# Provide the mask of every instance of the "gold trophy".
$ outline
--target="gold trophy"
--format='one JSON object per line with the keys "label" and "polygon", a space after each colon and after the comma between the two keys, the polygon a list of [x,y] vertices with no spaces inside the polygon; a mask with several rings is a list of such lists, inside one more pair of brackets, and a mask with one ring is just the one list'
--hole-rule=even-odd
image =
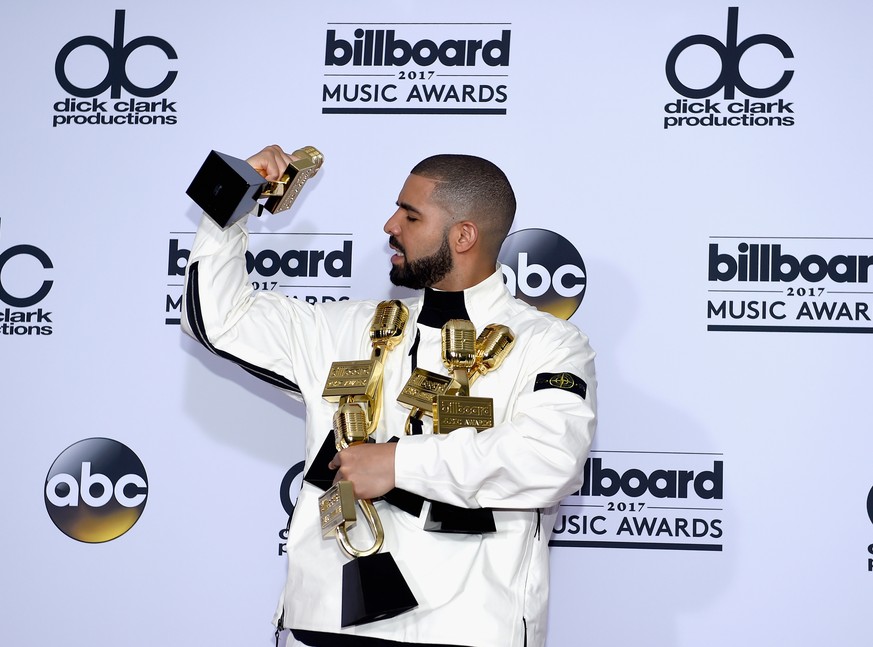
{"label": "gold trophy", "polygon": [[227,228],[252,210],[259,199],[266,198],[264,208],[275,214],[290,208],[307,180],[314,176],[322,166],[324,156],[315,147],[307,146],[293,152],[292,157],[299,158],[292,162],[277,181],[267,181],[247,162],[213,150],[209,154],[187,190],[187,195],[217,224],[223,228]]}
{"label": "gold trophy", "polygon": [[514,345],[515,336],[507,326],[496,324],[489,324],[476,339],[473,324],[466,320],[450,320],[442,327],[442,347],[443,363],[453,374],[460,387],[455,393],[438,394],[433,400],[432,409],[435,434],[445,434],[462,427],[474,427],[479,431],[493,426],[493,399],[469,396],[470,387],[477,378],[499,367]]}
{"label": "gold trophy", "polygon": [[[404,430],[409,435],[412,418],[421,420],[424,415],[434,416],[434,434],[448,433],[462,426],[473,426],[480,430],[493,426],[493,401],[489,398],[475,398],[469,395],[470,386],[481,376],[498,368],[512,349],[515,341],[514,333],[505,325],[489,324],[477,338],[472,323],[466,320],[449,320],[442,329],[442,345],[443,363],[454,375],[444,376],[419,368],[415,369],[396,400],[411,408]],[[472,410],[476,417],[463,417]]]}
{"label": "gold trophy", "polygon": [[499,368],[514,346],[515,336],[511,329],[501,324],[490,324],[485,327],[476,340],[476,358],[473,365],[469,371],[469,385],[473,384],[479,377]]}
{"label": "gold trophy", "polygon": [[[488,324],[477,337],[472,322],[462,319],[452,319],[443,326],[442,335],[443,364],[452,372],[451,384],[438,393],[432,388],[429,393],[412,392],[419,396],[418,400],[408,396],[397,399],[413,408],[408,418],[421,415],[427,395],[431,396],[430,412],[433,416],[433,433],[446,434],[461,427],[475,427],[479,432],[494,426],[494,401],[490,398],[479,398],[470,396],[470,387],[479,377],[499,368],[515,343],[515,335],[506,325]],[[489,508],[463,508],[438,501],[432,501],[424,528],[433,532],[486,533],[495,531],[494,515]]]}
{"label": "gold trophy", "polygon": [[[368,548],[356,548],[347,533],[357,523],[356,502],[351,481],[339,481],[318,498],[323,538],[334,536],[343,552],[353,560],[343,566],[342,626],[358,625],[394,616],[418,605],[390,553],[379,553],[384,540],[384,532],[376,508],[370,500],[358,500],[374,541]],[[377,308],[370,331],[372,350],[370,360],[333,362],[323,393],[324,398],[339,405],[334,416],[334,438],[337,451],[366,442],[377,427],[381,418],[383,373],[386,354],[401,341],[408,318],[408,309],[398,300],[380,302]]]}

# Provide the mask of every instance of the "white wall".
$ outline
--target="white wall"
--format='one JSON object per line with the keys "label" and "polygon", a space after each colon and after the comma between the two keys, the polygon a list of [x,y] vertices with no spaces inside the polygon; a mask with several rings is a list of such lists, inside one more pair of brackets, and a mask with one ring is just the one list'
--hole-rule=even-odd
{"label": "white wall", "polygon": [[[4,598],[3,644],[134,645],[271,645],[270,617],[284,577],[280,484],[301,457],[302,408],[184,338],[177,324],[182,259],[200,215],[184,191],[209,149],[245,157],[269,143],[318,146],[326,164],[290,213],[266,219],[256,227],[256,249],[333,251],[351,241],[351,276],[252,277],[300,298],[380,297],[391,293],[383,227],[410,166],[435,151],[485,155],[506,169],[520,200],[516,230],[542,229],[562,235],[583,259],[585,296],[571,320],[588,332],[598,353],[600,424],[591,464],[599,470],[588,495],[568,497],[554,541],[550,647],[577,645],[865,645],[871,595],[873,527],[869,513],[871,439],[869,275],[848,268],[873,256],[869,209],[870,92],[867,39],[873,11],[862,3],[745,2],[737,5],[737,41],[771,35],[739,58],[740,81],[764,89],[792,70],[789,85],[767,97],[683,96],[667,82],[667,55],[684,38],[702,34],[727,43],[730,3],[684,1],[603,3],[444,2],[426,6],[384,1],[279,4],[102,2],[7,4],[0,10],[4,97],[0,229],[0,344],[5,462],[0,477],[5,526],[0,545]],[[121,494],[148,496],[136,524],[115,540],[87,544],[62,533],[44,496],[51,468],[70,446],[93,437],[118,441],[140,460],[148,481]],[[507,39],[491,54],[507,65],[442,66],[438,63],[375,67],[325,66],[327,34],[349,41],[358,29],[389,30],[408,42]],[[125,11],[123,42],[157,37],[112,63],[92,44],[70,50],[62,71],[77,88],[97,87],[106,74],[148,89],[176,71],[170,86],[151,97],[132,97],[130,86],[75,98],[55,73],[59,52],[74,39],[89,35],[112,44],[117,10]],[[807,276],[775,281],[729,279],[730,265],[776,253],[804,264]],[[715,49],[697,44],[678,56],[675,75],[688,87],[706,88],[724,69]],[[506,114],[324,114],[323,108],[485,108]],[[129,119],[119,102],[157,102],[136,123],[78,124],[96,113],[61,111],[68,99],[116,121]],[[324,99],[325,87],[381,85],[377,102]],[[678,125],[673,117],[736,117],[732,125]],[[414,86],[449,92],[447,101],[407,99]],[[668,487],[673,478],[691,480],[686,497]],[[750,304],[766,302],[767,318],[750,316]],[[675,113],[685,100],[710,112]],[[459,102],[465,83],[480,102]],[[727,68],[738,50],[724,46]],[[814,263],[832,261],[830,276]]]}

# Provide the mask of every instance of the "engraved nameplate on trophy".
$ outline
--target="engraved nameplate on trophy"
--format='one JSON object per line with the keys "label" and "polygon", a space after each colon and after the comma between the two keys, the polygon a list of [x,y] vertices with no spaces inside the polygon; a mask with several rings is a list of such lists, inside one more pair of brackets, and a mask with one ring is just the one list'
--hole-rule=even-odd
{"label": "engraved nameplate on trophy", "polygon": [[337,528],[343,525],[348,529],[354,527],[357,519],[353,489],[351,483],[347,481],[340,481],[332,487],[319,498],[319,508],[321,516],[322,534],[324,538],[333,537]]}
{"label": "engraved nameplate on trophy", "polygon": [[438,374],[422,369],[416,368],[401,391],[396,401],[414,408],[424,410],[429,414],[435,397],[446,393],[453,388],[457,389],[461,386],[451,377]]}
{"label": "engraved nameplate on trophy", "polygon": [[480,431],[494,426],[493,400],[489,398],[466,396],[438,396],[433,403],[434,433],[445,434],[463,427],[473,427]]}
{"label": "engraved nameplate on trophy", "polygon": [[289,165],[277,181],[267,180],[247,162],[217,151],[211,151],[186,191],[187,195],[217,224],[223,228],[227,228],[253,210],[259,200],[266,198],[264,206],[269,212],[275,214],[290,208],[306,182],[317,173],[323,163],[323,154],[314,147],[307,146],[294,151],[290,156],[298,158]]}
{"label": "engraved nameplate on trophy", "polygon": [[383,368],[381,363],[372,359],[357,360],[333,362],[329,371],[323,392],[322,397],[331,402],[339,402],[341,398],[350,396],[362,399],[373,400],[376,394],[376,390],[381,382]]}
{"label": "engraved nameplate on trophy", "polygon": [[431,416],[434,399],[438,396],[452,392],[457,392],[461,386],[453,377],[440,375],[417,367],[413,372],[397,398],[398,402],[411,407],[411,411],[407,417],[404,428],[405,435],[413,434],[413,421],[421,421],[425,415]]}

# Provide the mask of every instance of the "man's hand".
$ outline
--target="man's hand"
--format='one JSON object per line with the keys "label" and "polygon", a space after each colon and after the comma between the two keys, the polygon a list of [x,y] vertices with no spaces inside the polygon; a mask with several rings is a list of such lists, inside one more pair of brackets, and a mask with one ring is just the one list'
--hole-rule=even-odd
{"label": "man's hand", "polygon": [[253,168],[267,180],[277,181],[292,162],[300,158],[285,153],[279,145],[270,145],[260,151],[246,160]]}
{"label": "man's hand", "polygon": [[355,496],[360,499],[371,499],[379,497],[394,488],[395,482],[394,462],[396,443],[364,443],[346,448],[335,455],[328,466],[338,471],[334,483],[341,480],[352,481]]}

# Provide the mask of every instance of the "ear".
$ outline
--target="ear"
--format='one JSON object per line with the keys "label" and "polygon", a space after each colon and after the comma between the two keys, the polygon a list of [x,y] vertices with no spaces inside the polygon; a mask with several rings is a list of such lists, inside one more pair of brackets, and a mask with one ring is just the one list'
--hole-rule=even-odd
{"label": "ear", "polygon": [[474,222],[466,220],[457,223],[453,226],[454,232],[454,249],[456,253],[464,253],[470,251],[476,245],[479,235],[478,228]]}

